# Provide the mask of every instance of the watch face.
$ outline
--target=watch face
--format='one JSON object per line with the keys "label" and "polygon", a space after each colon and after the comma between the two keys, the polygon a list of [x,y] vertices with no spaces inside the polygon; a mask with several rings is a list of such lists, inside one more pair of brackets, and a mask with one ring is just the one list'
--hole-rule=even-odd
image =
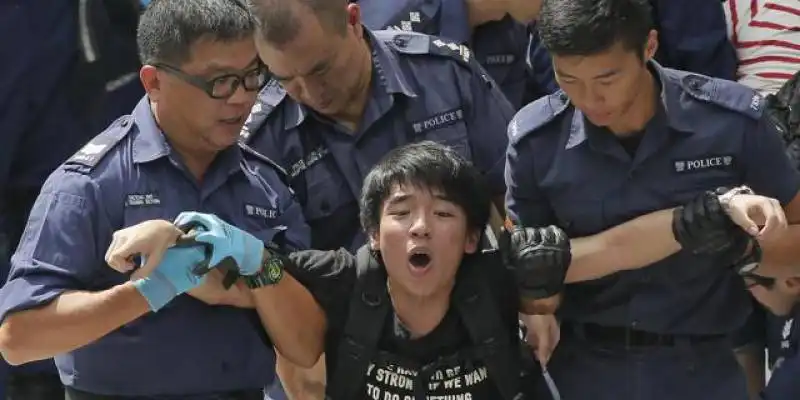
{"label": "watch face", "polygon": [[272,282],[276,282],[280,280],[282,276],[282,268],[281,261],[273,258],[266,266],[266,271],[268,279]]}

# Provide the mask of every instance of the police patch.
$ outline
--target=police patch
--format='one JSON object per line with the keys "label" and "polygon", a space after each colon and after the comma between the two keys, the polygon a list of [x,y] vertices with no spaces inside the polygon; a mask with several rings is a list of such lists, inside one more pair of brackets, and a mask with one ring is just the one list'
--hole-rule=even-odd
{"label": "police patch", "polygon": [[250,204],[245,204],[244,206],[245,216],[252,217],[267,220],[272,220],[276,219],[279,215],[278,211],[274,208],[270,207],[263,207],[258,205]]}
{"label": "police patch", "polygon": [[735,167],[736,158],[732,155],[720,155],[716,156],[701,157],[694,159],[686,159],[673,161],[674,172],[679,173],[684,173],[697,172],[712,169],[727,169]]}
{"label": "police patch", "polygon": [[450,110],[432,116],[423,120],[412,123],[412,128],[415,134],[420,134],[428,131],[442,128],[456,123],[463,120],[463,111],[460,107],[456,109]]}

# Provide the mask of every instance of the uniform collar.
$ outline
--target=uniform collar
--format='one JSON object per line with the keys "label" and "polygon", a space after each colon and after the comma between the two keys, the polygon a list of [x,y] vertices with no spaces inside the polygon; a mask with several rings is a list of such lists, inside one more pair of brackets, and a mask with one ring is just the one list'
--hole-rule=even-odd
{"label": "uniform collar", "polygon": [[[172,150],[163,132],[157,124],[153,115],[148,96],[146,94],[139,102],[134,109],[133,116],[135,123],[138,128],[138,134],[134,137],[132,146],[133,154],[133,161],[138,164],[151,162],[161,158],[171,156]],[[212,164],[211,168],[221,168],[231,173],[240,170],[241,152],[238,146],[234,145],[220,153]],[[176,162],[180,158],[175,158]]]}
{"label": "uniform collar", "polygon": [[150,162],[170,154],[170,148],[163,133],[156,123],[150,104],[149,98],[146,94],[138,103],[133,111],[133,118],[135,123],[138,128],[138,132],[133,141],[133,161],[136,163],[145,163]]}
{"label": "uniform collar", "polygon": [[[385,43],[375,37],[371,30],[364,27],[365,38],[372,50],[372,77],[370,85],[370,98],[368,102],[373,100],[377,96],[384,94],[391,96],[395,94],[402,94],[411,98],[416,97],[416,93],[409,83],[410,81],[398,62],[397,54],[390,50]],[[284,129],[290,130],[295,128],[304,122],[309,113],[314,111],[297,101],[292,101],[292,107],[288,107],[286,115]]]}
{"label": "uniform collar", "polygon": [[683,112],[684,107],[681,103],[687,101],[682,84],[682,76],[676,71],[665,68],[655,61],[650,61],[648,65],[649,69],[653,72],[661,87],[659,107],[663,113],[663,117],[666,121],[666,125],[676,131],[688,134],[692,132],[690,121],[686,117]]}
{"label": "uniform collar", "polygon": [[[682,89],[680,85],[680,80],[671,75],[669,70],[662,68],[656,61],[652,61],[647,65],[656,80],[656,84],[660,85],[659,101],[657,102],[654,116],[645,125],[642,139],[634,159],[635,164],[640,163],[659,151],[666,145],[671,132],[682,134],[690,132],[681,115],[680,105]],[[628,158],[613,133],[604,128],[595,127],[586,121],[582,113],[574,113],[567,149],[588,138],[589,145],[594,149],[623,160]]]}
{"label": "uniform collar", "polygon": [[469,18],[466,0],[441,0],[441,8],[440,6],[441,17],[439,26],[440,30],[439,36],[449,38],[454,41],[461,43],[469,43],[472,35],[472,29],[469,24]]}

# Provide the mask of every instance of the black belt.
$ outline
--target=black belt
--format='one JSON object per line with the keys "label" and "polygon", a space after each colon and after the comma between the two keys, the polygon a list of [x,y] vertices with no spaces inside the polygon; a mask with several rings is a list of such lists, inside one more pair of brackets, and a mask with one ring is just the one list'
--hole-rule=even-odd
{"label": "black belt", "polygon": [[165,400],[196,399],[200,398],[210,400],[263,400],[264,397],[263,390],[243,390],[222,392],[205,395],[185,396],[130,396],[102,395],[94,394],[78,390],[70,387],[65,387],[65,400]]}
{"label": "black belt", "polygon": [[590,343],[639,347],[670,347],[678,343],[698,344],[718,341],[727,339],[727,335],[685,335],[661,334],[623,327],[615,327],[605,326],[589,323],[572,323],[564,322],[562,325],[562,334],[568,337],[574,337],[581,338]]}

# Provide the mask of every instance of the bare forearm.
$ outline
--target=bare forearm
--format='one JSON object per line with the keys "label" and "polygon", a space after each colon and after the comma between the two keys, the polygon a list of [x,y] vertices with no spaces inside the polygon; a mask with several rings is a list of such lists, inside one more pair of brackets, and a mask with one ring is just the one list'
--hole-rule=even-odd
{"label": "bare forearm", "polygon": [[310,367],[316,363],[324,348],[324,336],[327,325],[324,313],[307,289],[290,275],[285,273],[283,277],[277,284],[265,286],[252,291],[256,309],[265,328],[278,351],[285,357],[299,366]]}
{"label": "bare forearm", "polygon": [[789,225],[785,233],[774,240],[768,241],[760,241],[762,252],[762,261],[759,266],[754,272],[757,274],[770,277],[787,278],[800,276],[800,225]]}
{"label": "bare forearm", "polygon": [[131,283],[126,283],[101,292],[66,292],[44,307],[14,313],[8,316],[0,327],[0,349],[5,360],[12,364],[18,364],[52,357],[84,346],[102,337],[148,312],[150,307],[145,299]]}
{"label": "bare forearm", "polygon": [[600,278],[620,271],[641,268],[651,264],[677,252],[681,249],[680,244],[676,241],[672,232],[673,210],[669,209],[648,214],[607,230],[595,235],[571,240],[572,260],[566,278],[567,283],[586,281]]}

